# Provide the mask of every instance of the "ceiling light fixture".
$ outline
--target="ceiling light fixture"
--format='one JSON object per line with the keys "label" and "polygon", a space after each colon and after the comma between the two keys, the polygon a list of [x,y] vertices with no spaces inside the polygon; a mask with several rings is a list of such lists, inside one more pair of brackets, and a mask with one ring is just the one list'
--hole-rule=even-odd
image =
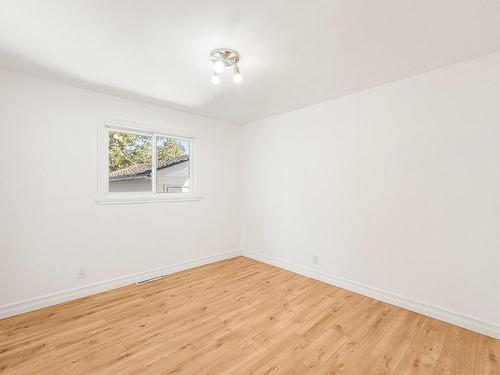
{"label": "ceiling light fixture", "polygon": [[234,71],[233,78],[234,83],[239,83],[243,81],[243,77],[241,73],[240,72],[239,68],[236,64],[234,67]]}
{"label": "ceiling light fixture", "polygon": [[214,71],[217,73],[222,73],[224,71],[225,67],[224,63],[221,61],[219,60],[214,62]]}
{"label": "ceiling light fixture", "polygon": [[210,53],[210,60],[212,61],[214,73],[210,81],[215,85],[219,85],[221,81],[220,74],[223,73],[226,67],[233,67],[233,82],[238,83],[243,82],[243,77],[240,72],[238,64],[240,59],[240,56],[238,52],[230,49],[220,48],[215,50]]}

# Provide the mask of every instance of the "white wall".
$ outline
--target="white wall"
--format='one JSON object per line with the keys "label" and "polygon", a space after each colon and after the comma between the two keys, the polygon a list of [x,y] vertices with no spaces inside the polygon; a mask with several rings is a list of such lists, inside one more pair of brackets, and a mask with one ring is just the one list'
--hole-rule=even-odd
{"label": "white wall", "polygon": [[[182,113],[7,72],[0,72],[0,313],[8,313],[9,307],[27,307],[17,302],[176,264],[237,250],[239,245],[240,198],[240,126]],[[200,178],[202,199],[198,201],[119,205],[96,205],[96,196],[97,116],[141,122],[162,129],[183,129],[200,137]],[[88,277],[82,280],[75,278],[78,266],[88,266]]]}
{"label": "white wall", "polygon": [[[495,54],[254,123],[243,127],[32,78],[0,70],[0,317],[76,295],[73,290],[89,293],[114,285],[106,281],[198,259],[210,259],[239,247],[256,255],[307,269],[370,288],[419,302],[499,327],[500,323],[500,109],[500,54]],[[201,201],[124,205],[96,205],[97,116],[142,122],[167,129],[185,129],[200,136]],[[75,278],[78,266],[88,266],[88,277],[82,281]],[[319,255],[320,264],[313,264],[313,254]],[[243,142],[240,165],[240,135]],[[55,292],[55,298],[42,298]]]}
{"label": "white wall", "polygon": [[[376,295],[376,288],[389,296],[399,296],[453,313],[490,324],[489,330],[500,327],[500,53],[485,57],[437,70],[342,98],[246,125],[242,133],[243,249],[270,260],[287,262],[297,269],[311,269],[341,280],[347,279],[346,286],[364,284],[368,292]],[[313,254],[319,255],[319,265],[313,264]]]}

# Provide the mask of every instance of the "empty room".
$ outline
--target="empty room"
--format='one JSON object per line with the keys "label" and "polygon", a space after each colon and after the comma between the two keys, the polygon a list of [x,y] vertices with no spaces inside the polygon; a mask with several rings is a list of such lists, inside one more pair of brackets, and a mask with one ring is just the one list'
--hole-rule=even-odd
{"label": "empty room", "polygon": [[118,374],[199,375],[500,375],[500,0],[213,0],[0,0],[0,375]]}

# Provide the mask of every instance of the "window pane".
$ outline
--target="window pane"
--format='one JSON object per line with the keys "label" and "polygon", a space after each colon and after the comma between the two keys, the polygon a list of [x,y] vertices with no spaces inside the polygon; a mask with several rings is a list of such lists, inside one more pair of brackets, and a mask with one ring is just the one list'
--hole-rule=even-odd
{"label": "window pane", "polygon": [[191,188],[190,154],[191,142],[190,140],[168,137],[157,137],[157,144],[156,142],[157,153],[156,193],[175,193],[190,192]]}
{"label": "window pane", "polygon": [[152,192],[152,180],[151,176],[152,164],[152,136],[147,136],[115,131],[109,131],[109,192]]}

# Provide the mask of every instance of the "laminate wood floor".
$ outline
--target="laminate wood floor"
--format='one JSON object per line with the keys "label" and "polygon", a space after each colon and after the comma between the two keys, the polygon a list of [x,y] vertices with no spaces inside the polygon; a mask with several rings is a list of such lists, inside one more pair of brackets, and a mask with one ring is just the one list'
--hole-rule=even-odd
{"label": "laminate wood floor", "polygon": [[500,341],[302,276],[243,257],[238,257],[170,275],[160,280],[139,286],[132,285],[0,321],[0,374],[239,374],[423,374],[500,375]]}

